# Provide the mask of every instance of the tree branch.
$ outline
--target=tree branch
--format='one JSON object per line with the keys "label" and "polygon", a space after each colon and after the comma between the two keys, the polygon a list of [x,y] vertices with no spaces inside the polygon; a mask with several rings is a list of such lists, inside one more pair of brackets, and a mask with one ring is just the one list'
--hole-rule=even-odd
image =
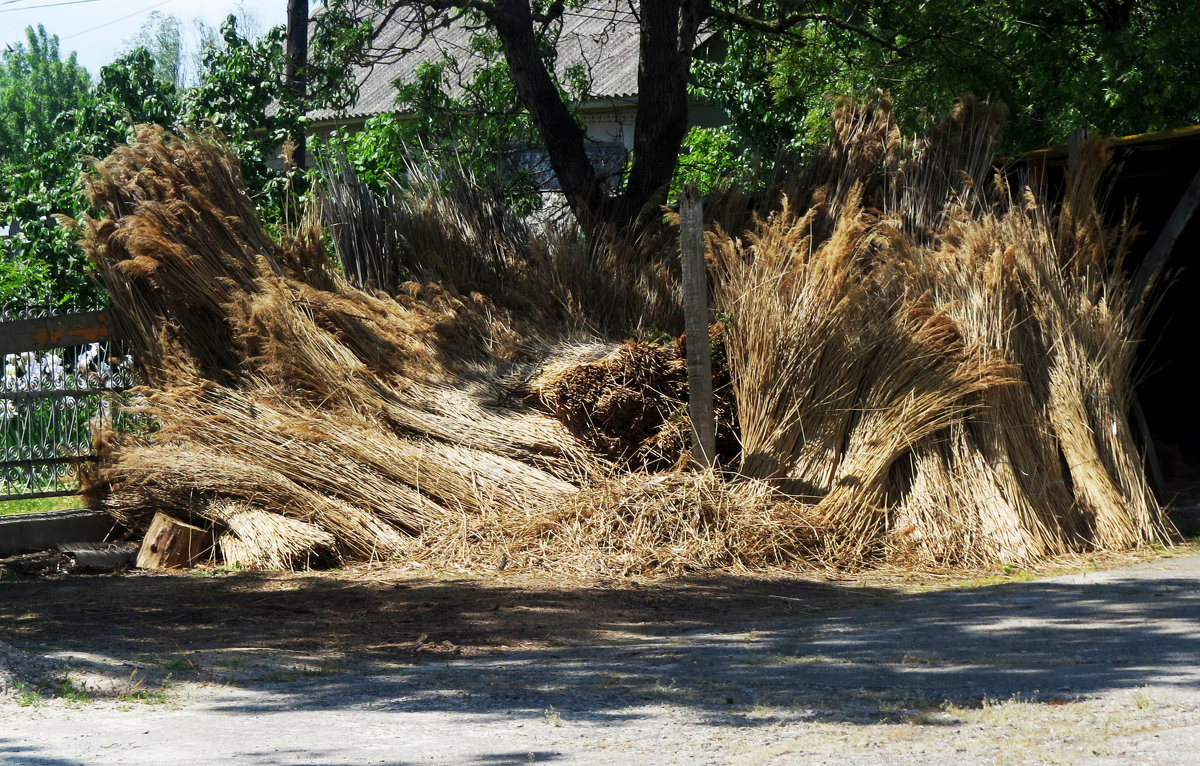
{"label": "tree branch", "polygon": [[794,32],[797,27],[809,22],[821,22],[851,32],[872,41],[889,50],[899,52],[911,45],[898,46],[892,41],[867,28],[836,16],[821,12],[811,12],[790,14],[773,21],[754,17],[715,7],[710,7],[707,14],[728,24],[776,36],[799,40],[799,35]]}

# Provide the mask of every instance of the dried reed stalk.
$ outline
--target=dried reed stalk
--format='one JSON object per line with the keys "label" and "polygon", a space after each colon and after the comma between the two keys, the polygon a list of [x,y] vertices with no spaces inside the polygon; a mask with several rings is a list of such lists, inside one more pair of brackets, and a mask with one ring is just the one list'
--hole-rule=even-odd
{"label": "dried reed stalk", "polygon": [[[89,254],[114,294],[114,310],[141,360],[149,360],[142,414],[158,426],[149,438],[116,445],[109,459],[90,474],[88,490],[127,525],[141,527],[156,507],[165,505],[192,519],[205,519],[231,529],[231,550],[276,564],[297,559],[289,551],[308,550],[314,529],[331,539],[340,555],[354,558],[394,556],[429,524],[453,511],[523,513],[577,491],[572,480],[596,474],[603,466],[556,421],[516,404],[506,409],[484,405],[482,390],[471,382],[480,360],[487,361],[488,302],[431,286],[421,298],[403,302],[354,289],[321,265],[316,234],[302,230],[280,247],[266,235],[240,185],[236,161],[212,143],[192,135],[181,140],[158,130],[148,130],[100,164],[86,183],[92,201],[111,217],[87,222]],[[282,539],[274,550],[210,511],[228,500],[287,518],[269,528]],[[258,530],[269,526],[255,515]]]}
{"label": "dried reed stalk", "polygon": [[[1141,326],[1125,312],[1121,262],[1128,230],[1106,228],[1097,209],[1098,185],[1106,157],[1097,144],[1070,179],[1065,200],[1057,208],[1031,194],[1011,200],[1003,183],[988,179],[990,158],[1002,124],[1002,111],[967,99],[920,143],[898,146],[878,109],[841,108],[834,147],[808,181],[825,179],[821,187],[793,191],[811,204],[801,217],[785,206],[742,241],[715,237],[719,306],[730,314],[730,353],[744,445],[743,471],[816,503],[811,522],[822,534],[816,556],[839,565],[855,565],[887,555],[913,555],[930,563],[1025,561],[1085,549],[1121,549],[1171,538],[1144,478],[1127,422],[1133,348]],[[882,166],[884,181],[867,183],[863,176]]]}
{"label": "dried reed stalk", "polygon": [[229,531],[217,539],[224,562],[228,565],[249,569],[266,569],[291,570],[310,567],[328,560],[335,547],[335,536],[316,525],[272,513],[244,503],[226,501],[213,504],[203,511],[203,516],[226,527]]}
{"label": "dried reed stalk", "polygon": [[690,473],[626,474],[589,488],[548,513],[536,515],[519,524],[504,516],[464,516],[426,534],[424,555],[435,562],[494,566],[498,559],[513,568],[548,568],[585,575],[674,575],[715,568],[744,571],[769,567],[811,567],[805,555],[814,548],[815,532],[809,521],[810,509],[790,501],[762,482],[730,483],[712,471]]}

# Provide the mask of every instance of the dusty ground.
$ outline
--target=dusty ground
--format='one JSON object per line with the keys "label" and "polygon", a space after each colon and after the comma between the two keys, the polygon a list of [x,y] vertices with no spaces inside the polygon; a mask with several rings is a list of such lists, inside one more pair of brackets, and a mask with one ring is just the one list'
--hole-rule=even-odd
{"label": "dusty ground", "polygon": [[612,763],[917,763],[948,758],[972,763],[1200,763],[1200,556],[1192,549],[1132,566],[998,585],[933,577],[856,579],[711,577],[679,581],[586,583],[495,573],[429,576],[419,569],[376,567],[316,575],[206,574],[69,577],[0,583],[0,641],[10,645],[9,674],[26,675],[0,706],[0,762],[19,764],[214,763]]}

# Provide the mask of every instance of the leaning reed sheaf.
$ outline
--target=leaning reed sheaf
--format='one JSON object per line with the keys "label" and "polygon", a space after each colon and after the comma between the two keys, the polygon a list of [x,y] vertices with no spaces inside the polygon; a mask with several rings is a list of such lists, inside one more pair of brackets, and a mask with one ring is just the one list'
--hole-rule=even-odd
{"label": "leaning reed sheaf", "polygon": [[[603,249],[553,228],[516,220],[489,198],[439,183],[376,200],[334,163],[322,187],[325,221],[313,210],[278,244],[257,219],[234,158],[210,139],[149,129],[97,165],[84,184],[98,216],[84,222],[86,249],[113,298],[115,322],[134,347],[146,384],[132,403],[148,430],[97,435],[102,458],[82,476],[89,498],[129,528],[143,529],[159,509],[213,529],[225,560],[241,566],[287,568],[371,558],[602,574],[678,574],[694,570],[873,566],[984,566],[1170,541],[1172,532],[1146,484],[1128,421],[1134,352],[1144,317],[1126,305],[1122,264],[1130,229],[1106,226],[1097,209],[1106,150],[1093,141],[1057,202],[991,173],[1004,111],[969,98],[916,142],[901,140],[886,104],[839,106],[830,149],[776,188],[746,225],[746,194],[723,197],[738,210],[709,210],[710,219],[748,228],[708,231],[717,320],[709,344],[721,375],[722,467],[699,473],[687,468],[687,393],[678,328],[678,285],[669,256],[614,242]],[[326,259],[320,227],[329,228],[354,286]],[[627,339],[634,315],[667,332]]]}
{"label": "leaning reed sheaf", "polygon": [[921,141],[908,147],[895,139],[888,111],[844,106],[842,137],[868,136],[866,145],[840,143],[830,151],[829,176],[814,190],[791,190],[810,203],[799,215],[788,198],[745,238],[714,237],[718,307],[730,317],[728,344],[744,449],[739,470],[812,500],[818,537],[813,556],[842,566],[902,557],[926,564],[1020,562],[1084,550],[1121,550],[1170,539],[1173,533],[1149,490],[1128,422],[1135,350],[1143,320],[1137,307],[1126,307],[1123,260],[1130,237],[1129,226],[1107,227],[1098,209],[1101,175],[1108,158],[1103,142],[1092,142],[1069,176],[1064,198],[1054,204],[1029,189],[1011,188],[1003,178],[986,178],[1003,113],[969,98]]}
{"label": "leaning reed sheaf", "polygon": [[[116,151],[87,178],[88,198],[106,216],[88,221],[86,245],[94,266],[113,296],[116,321],[142,363],[146,387],[135,395],[141,415],[156,426],[150,434],[110,437],[102,461],[85,473],[85,492],[127,526],[143,529],[158,509],[219,528],[221,547],[240,562],[296,566],[321,558],[326,549],[343,559],[397,556],[425,527],[452,512],[517,512],[558,503],[603,467],[558,421],[526,408],[498,410],[473,378],[491,327],[485,298],[465,298],[436,286],[404,301],[352,288],[323,262],[318,235],[310,231],[277,245],[264,231],[242,186],[236,160],[212,141],[147,128],[133,144]],[[260,514],[213,512],[229,503],[287,518],[268,526]],[[291,545],[271,541],[272,536],[296,537]]]}

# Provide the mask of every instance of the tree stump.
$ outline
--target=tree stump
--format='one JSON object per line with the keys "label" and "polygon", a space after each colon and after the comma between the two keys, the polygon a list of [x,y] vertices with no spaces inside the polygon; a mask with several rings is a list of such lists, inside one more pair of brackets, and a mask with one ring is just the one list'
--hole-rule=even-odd
{"label": "tree stump", "polygon": [[190,567],[212,554],[213,548],[212,534],[208,530],[179,521],[160,512],[155,515],[139,551],[136,562],[137,568],[156,569]]}

